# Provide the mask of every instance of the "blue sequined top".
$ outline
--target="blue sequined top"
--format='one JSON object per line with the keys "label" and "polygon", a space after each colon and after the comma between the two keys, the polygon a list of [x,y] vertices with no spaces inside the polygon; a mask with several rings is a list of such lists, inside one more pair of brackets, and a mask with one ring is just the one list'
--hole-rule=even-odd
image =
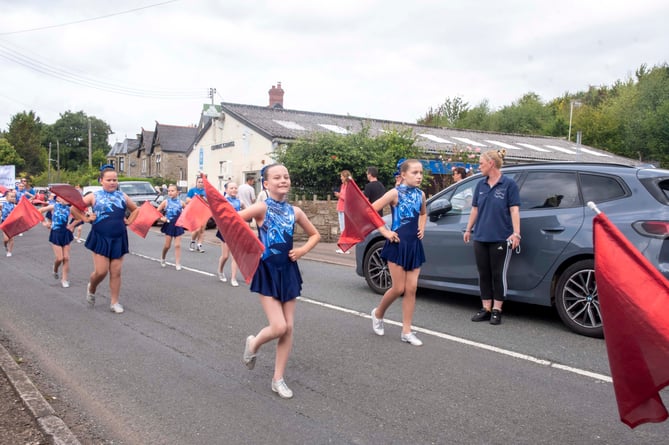
{"label": "blue sequined top", "polygon": [[265,201],[267,208],[262,227],[258,227],[259,237],[265,248],[262,257],[263,261],[271,256],[282,255],[286,256],[285,261],[290,261],[287,256],[293,245],[293,237],[295,221],[295,214],[292,205],[287,202],[278,202],[270,198]]}
{"label": "blue sequined top", "polygon": [[418,188],[414,187],[409,187],[403,184],[396,187],[398,194],[398,204],[392,208],[392,223],[391,230],[395,231],[400,227],[415,220],[420,215],[423,199],[422,191]]}
{"label": "blue sequined top", "polygon": [[165,216],[168,222],[176,221],[180,215],[182,211],[182,204],[179,198],[168,198],[167,203],[165,209]]}
{"label": "blue sequined top", "polygon": [[4,221],[14,209],[17,205],[15,203],[5,202],[2,206],[2,214],[1,221]]}
{"label": "blue sequined top", "polygon": [[124,193],[118,190],[112,192],[100,191],[95,192],[95,202],[91,209],[96,213],[96,218],[92,223],[93,230],[103,233],[110,237],[115,237],[126,233],[126,228],[124,220],[125,216],[126,204]]}
{"label": "blue sequined top", "polygon": [[56,202],[52,205],[54,206],[51,218],[52,222],[51,229],[54,230],[58,230],[66,227],[70,216],[70,206]]}

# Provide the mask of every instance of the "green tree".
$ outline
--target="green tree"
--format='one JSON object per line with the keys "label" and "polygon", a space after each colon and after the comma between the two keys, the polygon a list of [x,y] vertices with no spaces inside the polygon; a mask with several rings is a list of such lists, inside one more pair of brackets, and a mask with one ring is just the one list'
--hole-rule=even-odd
{"label": "green tree", "polygon": [[379,179],[386,184],[393,182],[393,175],[398,159],[419,157],[419,148],[414,144],[415,139],[411,131],[402,131],[388,129],[375,137],[371,137],[368,125],[364,125],[360,132],[343,135],[334,133],[315,133],[310,136],[296,140],[292,144],[279,147],[275,153],[275,159],[287,167],[291,175],[292,187],[295,193],[309,195],[314,193],[323,196],[331,192],[339,183],[339,171],[350,170],[354,178],[359,184],[364,180],[367,167],[373,165],[379,169]]}
{"label": "green tree", "polygon": [[23,168],[25,162],[6,138],[0,138],[0,165],[14,165],[17,171]]}
{"label": "green tree", "polygon": [[459,97],[452,98],[448,97],[444,100],[444,103],[435,108],[430,108],[424,117],[421,118],[416,122],[420,125],[439,127],[452,127],[469,108],[469,104],[465,102]]}
{"label": "green tree", "polygon": [[44,170],[46,165],[46,153],[44,149],[41,145],[41,133],[43,125],[39,117],[37,117],[34,111],[24,112],[15,115],[11,118],[8,130],[6,134],[6,139],[24,161],[23,167],[28,175],[34,175],[38,174]]}
{"label": "green tree", "polygon": [[60,115],[59,119],[45,129],[44,136],[45,145],[52,144],[52,157],[56,145],[58,142],[60,153],[60,168],[68,170],[76,170],[88,167],[88,128],[90,119],[91,131],[93,167],[104,161],[110,148],[107,139],[112,130],[107,123],[97,118],[88,116],[82,111],[75,112],[67,111]]}

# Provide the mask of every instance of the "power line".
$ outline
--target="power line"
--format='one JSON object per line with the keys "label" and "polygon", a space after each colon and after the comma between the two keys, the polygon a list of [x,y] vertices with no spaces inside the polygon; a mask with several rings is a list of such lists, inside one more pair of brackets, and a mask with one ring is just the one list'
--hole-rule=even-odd
{"label": "power line", "polygon": [[0,36],[23,33],[63,27],[75,24],[98,20],[120,15],[127,14],[145,9],[161,6],[179,1],[180,0],[169,0],[163,2],[113,13],[95,17],[59,24],[45,26],[22,30],[5,32],[0,33]]}
{"label": "power line", "polygon": [[78,85],[118,94],[138,97],[153,98],[178,99],[191,99],[207,97],[209,92],[203,88],[179,90],[173,89],[145,89],[126,86],[102,80],[94,79],[72,71],[36,59],[28,56],[4,44],[0,43],[0,57],[20,65],[33,71],[63,80]]}

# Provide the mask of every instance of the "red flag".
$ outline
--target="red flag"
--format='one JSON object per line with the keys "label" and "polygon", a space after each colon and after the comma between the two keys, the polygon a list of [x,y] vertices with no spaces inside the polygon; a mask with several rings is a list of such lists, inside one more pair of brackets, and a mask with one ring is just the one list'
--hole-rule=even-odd
{"label": "red flag", "polygon": [[50,191],[83,212],[87,211],[87,206],[84,202],[81,193],[74,187],[68,184],[60,184],[58,185],[53,185],[50,187]]}
{"label": "red flag", "polygon": [[239,215],[229,202],[204,178],[204,184],[212,215],[216,223],[218,229],[228,245],[232,255],[237,263],[248,285],[251,280],[258,266],[264,247],[255,233],[251,230],[249,226]]}
{"label": "red flag", "polygon": [[608,219],[604,214],[600,213],[594,218],[593,225],[595,260],[595,273],[605,338],[615,393],[621,420],[632,428],[647,422],[663,422],[669,415],[658,393],[669,384],[669,318],[667,310],[669,303],[669,282],[625,237]]}
{"label": "red flag", "polygon": [[195,231],[204,226],[211,215],[211,211],[208,204],[204,201],[200,195],[195,195],[189,202],[183,210],[175,224],[189,231]]}
{"label": "red flag", "polygon": [[346,187],[344,206],[345,227],[339,238],[338,245],[342,251],[346,252],[356,244],[364,239],[370,233],[379,227],[384,225],[384,221],[374,209],[369,201],[360,190],[355,182],[351,180]]}
{"label": "red flag", "polygon": [[1,185],[0,186],[0,195],[4,195],[8,190],[7,188]]}
{"label": "red flag", "polygon": [[0,228],[10,239],[30,229],[44,220],[44,216],[30,203],[28,199],[24,196],[2,224],[0,224]]}
{"label": "red flag", "polygon": [[149,201],[145,201],[139,209],[138,214],[133,222],[127,227],[142,238],[145,238],[149,230],[156,220],[162,217],[162,215]]}

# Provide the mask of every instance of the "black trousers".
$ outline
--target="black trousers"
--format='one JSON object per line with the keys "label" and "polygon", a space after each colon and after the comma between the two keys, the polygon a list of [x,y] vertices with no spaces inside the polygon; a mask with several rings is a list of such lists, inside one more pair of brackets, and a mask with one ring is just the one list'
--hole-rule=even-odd
{"label": "black trousers", "polygon": [[480,294],[482,300],[492,300],[503,301],[506,299],[507,287],[507,279],[506,277],[511,256],[513,251],[508,245],[506,241],[493,243],[474,241],[474,251],[479,277]]}

